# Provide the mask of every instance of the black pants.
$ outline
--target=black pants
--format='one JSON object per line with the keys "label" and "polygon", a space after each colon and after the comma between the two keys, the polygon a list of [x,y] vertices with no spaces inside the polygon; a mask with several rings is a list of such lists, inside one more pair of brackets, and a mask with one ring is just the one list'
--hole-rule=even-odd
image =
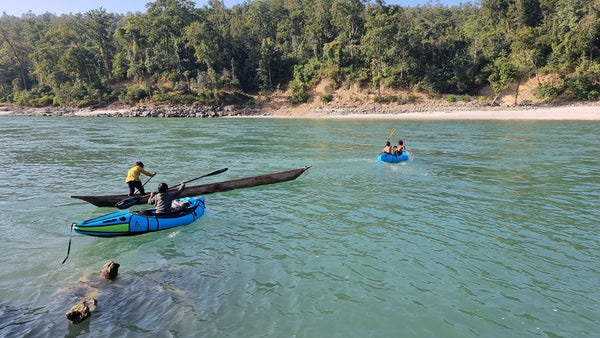
{"label": "black pants", "polygon": [[141,195],[145,194],[145,191],[141,181],[128,181],[127,183],[129,187],[129,196],[134,195],[135,189],[137,189]]}

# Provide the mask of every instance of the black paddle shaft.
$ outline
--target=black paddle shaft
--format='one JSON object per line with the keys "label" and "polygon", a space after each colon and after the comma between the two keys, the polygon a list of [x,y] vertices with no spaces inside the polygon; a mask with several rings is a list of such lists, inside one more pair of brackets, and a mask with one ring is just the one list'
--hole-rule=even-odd
{"label": "black paddle shaft", "polygon": [[[228,170],[228,168],[223,168],[212,172],[195,178],[185,181],[183,182],[187,184],[188,183],[199,179],[205,177],[219,174],[224,172]],[[169,188],[173,188],[177,186],[182,185],[180,184],[177,185]]]}

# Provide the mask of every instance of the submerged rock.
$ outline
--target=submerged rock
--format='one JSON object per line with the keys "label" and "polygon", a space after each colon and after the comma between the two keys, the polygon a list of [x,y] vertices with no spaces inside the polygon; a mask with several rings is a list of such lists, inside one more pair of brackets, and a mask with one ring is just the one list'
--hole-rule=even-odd
{"label": "submerged rock", "polygon": [[91,316],[91,312],[95,310],[97,303],[96,299],[92,298],[86,298],[79,303],[72,307],[66,314],[67,319],[74,324],[78,324],[82,322]]}
{"label": "submerged rock", "polygon": [[[67,319],[74,324],[78,324],[84,321],[90,317],[92,312],[96,310],[97,304],[97,300],[94,296],[90,296],[90,294],[98,295],[98,293],[96,289],[104,283],[98,283],[100,284],[91,288],[88,286],[89,290],[87,290],[88,296],[84,297],[81,301],[72,307],[66,314]],[[104,281],[114,280],[117,277],[120,264],[110,261],[105,263],[99,275]]]}

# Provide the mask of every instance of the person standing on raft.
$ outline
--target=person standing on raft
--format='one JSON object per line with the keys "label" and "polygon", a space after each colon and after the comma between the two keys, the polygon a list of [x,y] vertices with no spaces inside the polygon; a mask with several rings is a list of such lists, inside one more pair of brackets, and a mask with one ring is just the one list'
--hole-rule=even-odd
{"label": "person standing on raft", "polygon": [[136,188],[140,194],[144,195],[145,191],[143,185],[140,180],[140,174],[142,173],[147,176],[152,177],[158,173],[154,172],[150,173],[144,169],[144,165],[141,161],[137,161],[133,167],[128,170],[126,181],[129,187],[129,196],[134,195]]}

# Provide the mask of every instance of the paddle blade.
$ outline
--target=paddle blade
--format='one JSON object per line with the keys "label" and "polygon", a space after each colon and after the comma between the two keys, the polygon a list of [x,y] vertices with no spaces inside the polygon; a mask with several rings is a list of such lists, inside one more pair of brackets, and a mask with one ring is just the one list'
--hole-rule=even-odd
{"label": "paddle blade", "polygon": [[391,138],[395,131],[395,128],[393,128],[390,133],[388,137],[388,140]]}
{"label": "paddle blade", "polygon": [[210,176],[222,173],[228,170],[228,168],[221,168],[223,169],[216,170],[207,174],[205,174],[201,176],[185,181],[183,182],[187,183],[209,176]]}
{"label": "paddle blade", "polygon": [[204,175],[205,176],[210,176],[223,173],[224,172],[228,170],[227,166],[226,168],[221,168],[223,169],[216,170],[208,174]]}
{"label": "paddle blade", "polygon": [[138,203],[141,198],[142,197],[134,197],[126,199],[117,202],[115,206],[119,209],[126,209]]}

